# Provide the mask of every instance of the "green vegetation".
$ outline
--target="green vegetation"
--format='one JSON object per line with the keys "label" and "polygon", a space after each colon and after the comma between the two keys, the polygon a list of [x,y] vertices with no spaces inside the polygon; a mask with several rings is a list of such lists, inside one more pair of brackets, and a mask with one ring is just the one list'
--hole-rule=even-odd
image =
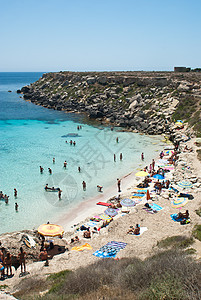
{"label": "green vegetation", "polygon": [[192,248],[189,248],[185,250],[185,253],[191,255],[196,253],[197,252],[196,249]]}
{"label": "green vegetation", "polygon": [[195,210],[196,214],[201,217],[201,206],[199,209]]}
{"label": "green vegetation", "polygon": [[[65,271],[49,276],[45,281],[40,279],[26,278],[18,287],[21,292],[14,295],[21,299],[42,299],[40,300],[66,299],[70,300],[75,299],[83,300],[106,299],[123,299],[127,300],[148,299],[185,299],[199,299],[201,286],[200,277],[200,262],[194,261],[192,257],[180,250],[169,250],[157,254],[143,261],[137,258],[125,258],[117,261],[112,259],[105,259],[99,260],[95,263],[86,267],[80,268],[74,271]],[[36,281],[38,282],[38,286],[42,287],[41,291],[44,291],[39,298],[39,288],[37,294],[32,293],[36,286]]]}
{"label": "green vegetation", "polygon": [[196,152],[197,150],[197,156],[200,161],[201,161],[201,149],[197,149]]}
{"label": "green vegetation", "polygon": [[201,241],[201,225],[195,225],[193,231],[193,236],[200,241]]}
{"label": "green vegetation", "polygon": [[157,243],[157,246],[160,248],[169,248],[180,249],[184,249],[188,247],[193,244],[194,240],[193,241],[193,237],[187,238],[189,237],[183,236],[174,236],[170,237],[166,237],[168,238],[162,240]]}

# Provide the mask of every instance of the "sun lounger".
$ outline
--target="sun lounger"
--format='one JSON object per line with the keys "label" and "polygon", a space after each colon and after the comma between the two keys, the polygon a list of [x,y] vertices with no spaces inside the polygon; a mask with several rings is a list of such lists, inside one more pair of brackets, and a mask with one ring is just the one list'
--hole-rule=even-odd
{"label": "sun lounger", "polygon": [[105,206],[110,206],[112,204],[103,202],[99,202],[95,204]]}

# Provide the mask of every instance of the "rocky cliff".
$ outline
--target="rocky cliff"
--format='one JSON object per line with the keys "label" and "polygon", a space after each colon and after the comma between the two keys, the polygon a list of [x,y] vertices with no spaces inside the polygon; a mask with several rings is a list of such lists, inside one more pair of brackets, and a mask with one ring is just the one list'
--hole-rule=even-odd
{"label": "rocky cliff", "polygon": [[17,91],[24,94],[24,99],[51,109],[62,110],[69,112],[79,112],[87,114],[90,118],[94,118],[106,123],[110,123],[119,126],[151,134],[169,133],[172,129],[172,120],[175,118],[181,118],[190,121],[195,114],[197,120],[192,126],[196,126],[200,119],[201,85],[201,73],[153,72],[57,72],[53,73],[46,73],[36,82]]}

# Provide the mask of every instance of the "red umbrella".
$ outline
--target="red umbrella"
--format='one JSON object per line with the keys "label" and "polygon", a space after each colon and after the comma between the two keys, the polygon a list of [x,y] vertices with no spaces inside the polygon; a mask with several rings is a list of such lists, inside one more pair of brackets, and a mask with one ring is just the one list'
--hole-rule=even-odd
{"label": "red umbrella", "polygon": [[151,199],[151,197],[149,191],[150,190],[147,190],[146,197],[147,201]]}

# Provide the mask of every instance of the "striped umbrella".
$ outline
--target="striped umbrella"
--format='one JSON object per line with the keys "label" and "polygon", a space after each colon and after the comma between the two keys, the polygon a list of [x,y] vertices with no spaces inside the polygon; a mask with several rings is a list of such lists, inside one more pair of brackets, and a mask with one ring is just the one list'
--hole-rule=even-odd
{"label": "striped umbrella", "polygon": [[103,220],[110,221],[111,219],[111,217],[104,213],[102,214],[101,215],[100,213],[99,218]]}
{"label": "striped umbrella", "polygon": [[178,182],[177,185],[182,188],[191,188],[193,186],[191,182],[186,180],[185,180]]}
{"label": "striped umbrella", "polygon": [[108,208],[103,212],[106,214],[112,217],[116,216],[118,213],[117,209],[112,208]]}
{"label": "striped umbrella", "polygon": [[188,198],[181,197],[177,198],[177,199],[172,201],[171,206],[174,208],[180,208],[188,203]]}
{"label": "striped umbrella", "polygon": [[120,202],[122,206],[130,207],[135,206],[136,202],[135,204],[135,201],[129,198],[124,198],[126,199],[122,199]]}

